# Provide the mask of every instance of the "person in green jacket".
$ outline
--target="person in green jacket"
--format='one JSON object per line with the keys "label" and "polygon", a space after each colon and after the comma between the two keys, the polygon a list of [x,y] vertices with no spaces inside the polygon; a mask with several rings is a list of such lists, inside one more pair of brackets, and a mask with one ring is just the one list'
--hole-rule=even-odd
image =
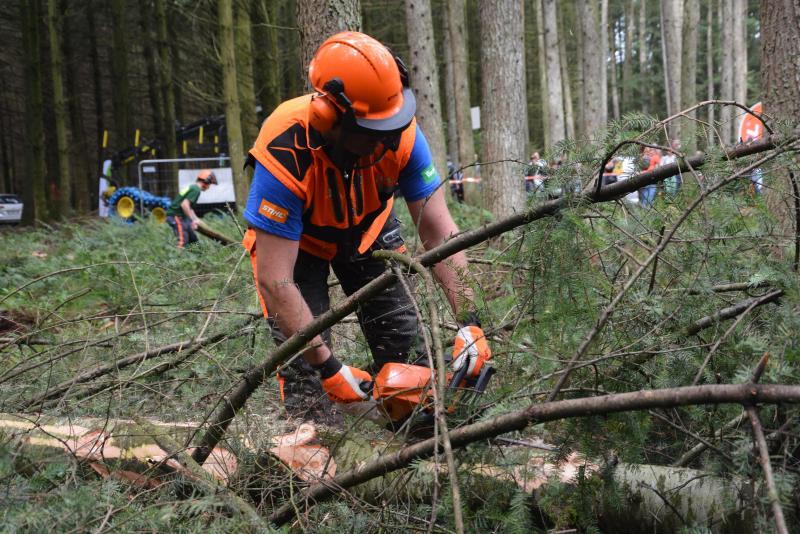
{"label": "person in green jacket", "polygon": [[194,208],[201,193],[206,190],[213,184],[218,184],[216,177],[212,171],[203,170],[198,173],[196,184],[192,184],[186,187],[175,197],[167,210],[167,222],[172,228],[177,239],[177,247],[182,248],[197,241],[197,237],[194,231],[200,222],[198,216],[194,213]]}

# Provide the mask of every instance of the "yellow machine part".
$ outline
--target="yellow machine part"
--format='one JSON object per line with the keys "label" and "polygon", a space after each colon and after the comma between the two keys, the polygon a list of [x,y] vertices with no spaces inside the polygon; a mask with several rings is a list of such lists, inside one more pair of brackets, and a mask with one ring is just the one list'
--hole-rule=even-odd
{"label": "yellow machine part", "polygon": [[135,211],[135,204],[134,200],[130,197],[126,196],[121,196],[117,201],[115,209],[117,213],[120,217],[125,219],[129,218],[134,215]]}
{"label": "yellow machine part", "polygon": [[154,207],[151,211],[151,217],[156,223],[161,224],[165,223],[167,218],[166,211],[161,207]]}

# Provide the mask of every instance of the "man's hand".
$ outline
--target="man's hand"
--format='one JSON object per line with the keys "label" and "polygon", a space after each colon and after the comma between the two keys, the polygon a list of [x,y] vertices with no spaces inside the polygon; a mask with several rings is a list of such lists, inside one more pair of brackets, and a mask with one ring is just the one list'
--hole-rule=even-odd
{"label": "man's hand", "polygon": [[483,331],[479,326],[473,325],[467,325],[460,328],[457,333],[455,340],[453,352],[453,370],[458,372],[468,361],[467,376],[472,377],[478,376],[485,362],[491,359],[492,355]]}
{"label": "man's hand", "polygon": [[349,403],[363,401],[368,399],[368,394],[361,389],[361,384],[365,382],[369,382],[373,380],[370,374],[357,368],[344,365],[332,355],[321,365],[317,369],[321,375],[323,388],[331,400],[338,403]]}
{"label": "man's hand", "polygon": [[191,220],[190,226],[192,230],[196,230],[198,227],[200,223],[200,219],[196,218]]}

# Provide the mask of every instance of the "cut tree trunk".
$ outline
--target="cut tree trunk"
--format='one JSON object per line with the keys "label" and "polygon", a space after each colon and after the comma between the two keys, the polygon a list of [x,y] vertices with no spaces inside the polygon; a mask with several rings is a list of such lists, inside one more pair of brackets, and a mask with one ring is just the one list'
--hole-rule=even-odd
{"label": "cut tree trunk", "polygon": [[[496,463],[488,453],[478,464],[462,464],[459,469],[466,498],[479,506],[482,496],[493,495],[493,510],[510,507],[509,497],[520,491],[530,493],[538,514],[547,514],[536,506],[536,498],[551,484],[577,485],[579,477],[599,476],[610,486],[605,492],[617,490],[618,503],[608,499],[600,505],[598,520],[606,531],[637,533],[672,532],[691,525],[711,525],[711,532],[741,533],[753,531],[753,516],[746,514],[745,498],[756,491],[746,479],[720,477],[694,469],[622,463],[602,470],[598,464],[573,453],[562,460],[551,460],[553,446],[536,445],[503,447]],[[0,414],[0,435],[16,443],[16,470],[28,475],[51,460],[72,458],[84,463],[101,476],[117,478],[146,490],[168,481],[171,474],[180,472],[189,478],[189,484],[201,484],[204,476],[193,472],[179,461],[192,450],[178,450],[176,444],[185,443],[196,429],[197,423],[168,423],[157,421],[85,418],[73,420],[35,415]],[[350,470],[381,455],[397,451],[400,445],[389,442],[391,435],[369,439],[361,432],[318,432],[312,425],[304,424],[287,434],[267,437],[265,449],[257,451],[243,428],[233,432],[231,437],[258,459],[251,464],[241,462],[228,448],[216,447],[202,470],[227,488],[227,502],[237,502],[236,508],[252,508],[245,499],[270,508],[304,485],[333,477],[337,471]],[[445,465],[427,460],[403,470],[394,471],[350,489],[353,496],[378,505],[393,502],[428,502],[434,490],[434,477],[447,476]],[[416,471],[430,475],[413,477]]]}

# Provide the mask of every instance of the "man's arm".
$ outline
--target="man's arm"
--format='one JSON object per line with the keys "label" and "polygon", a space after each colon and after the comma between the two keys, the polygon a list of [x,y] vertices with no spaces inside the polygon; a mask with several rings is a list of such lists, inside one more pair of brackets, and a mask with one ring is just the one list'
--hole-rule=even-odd
{"label": "man's arm", "polygon": [[194,231],[199,223],[199,219],[193,210],[190,203],[189,199],[184,199],[181,203],[181,208],[184,213],[191,221],[191,227]]}
{"label": "man's arm", "polygon": [[[294,265],[298,254],[299,242],[288,239],[256,229],[256,255],[259,290],[266,302],[267,307],[281,331],[287,338],[308,325],[313,319],[313,315],[293,280]],[[302,356],[312,366],[320,365],[331,356],[331,352],[319,335],[312,340],[311,347]]]}
{"label": "man's arm", "polygon": [[[448,238],[459,232],[446,204],[443,189],[439,187],[429,198],[408,202],[409,210],[425,249],[429,250],[441,244]],[[440,262],[433,267],[434,274],[442,287],[453,311],[457,318],[461,318],[474,310],[472,289],[465,282],[465,276],[468,271],[468,265],[465,253],[461,251]]]}

